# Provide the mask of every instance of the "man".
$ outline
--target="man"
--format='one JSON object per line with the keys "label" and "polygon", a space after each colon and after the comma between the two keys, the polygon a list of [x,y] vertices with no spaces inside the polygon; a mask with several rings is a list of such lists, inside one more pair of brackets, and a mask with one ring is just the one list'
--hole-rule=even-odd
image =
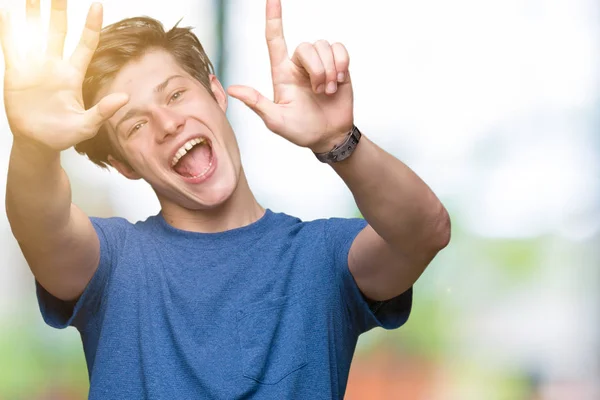
{"label": "man", "polygon": [[[449,242],[449,216],[435,195],[408,167],[372,143],[354,126],[352,86],[349,71],[349,56],[343,45],[324,42],[300,45],[290,58],[284,41],[280,0],[267,0],[266,34],[272,70],[274,102],[249,87],[231,86],[226,93],[250,106],[273,132],[311,151],[333,168],[350,188],[365,219],[335,218],[305,222],[285,214],[266,210],[256,201],[246,181],[234,133],[226,117],[228,97],[215,75],[200,43],[189,29],[176,27],[165,33],[158,22],[149,18],[128,19],[101,30],[102,10],[98,3],[91,7],[80,43],[70,58],[62,59],[66,25],[66,0],[52,0],[47,50],[34,48],[22,58],[10,37],[9,19],[2,16],[2,45],[6,60],[5,109],[14,138],[9,167],[6,204],[12,230],[36,279],[40,307],[46,323],[58,328],[74,326],[80,331],[89,372],[91,399],[294,398],[319,399],[343,397],[358,335],[374,327],[397,328],[407,320],[411,305],[413,284],[439,250]],[[70,183],[60,164],[60,152],[73,146],[101,166],[111,165],[127,178],[147,180],[162,205],[160,213],[134,225],[121,218],[89,218],[71,202]],[[27,1],[27,20],[35,26],[40,13],[39,0]]]}

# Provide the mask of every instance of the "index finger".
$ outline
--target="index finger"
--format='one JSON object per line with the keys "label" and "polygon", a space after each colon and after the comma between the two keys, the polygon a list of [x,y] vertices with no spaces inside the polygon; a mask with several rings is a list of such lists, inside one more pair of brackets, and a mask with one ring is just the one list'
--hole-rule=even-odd
{"label": "index finger", "polygon": [[65,39],[67,31],[67,0],[52,0],[51,6],[50,23],[50,30],[48,40],[48,53],[58,57],[62,57]]}
{"label": "index finger", "polygon": [[25,51],[27,55],[37,55],[43,46],[41,33],[40,6],[40,0],[26,0],[26,19],[27,29],[29,33],[27,43],[25,47]]}
{"label": "index finger", "polygon": [[282,9],[280,0],[267,0],[266,5],[266,37],[270,60],[272,69],[274,68],[288,58],[287,48],[283,32],[282,15]]}
{"label": "index finger", "polygon": [[40,23],[40,0],[28,0],[26,3],[26,16],[27,24],[31,30],[31,27]]}
{"label": "index finger", "polygon": [[93,3],[90,8],[86,19],[86,23],[80,40],[70,59],[71,64],[79,70],[85,75],[88,65],[92,58],[98,44],[102,23],[102,5],[99,3]]}

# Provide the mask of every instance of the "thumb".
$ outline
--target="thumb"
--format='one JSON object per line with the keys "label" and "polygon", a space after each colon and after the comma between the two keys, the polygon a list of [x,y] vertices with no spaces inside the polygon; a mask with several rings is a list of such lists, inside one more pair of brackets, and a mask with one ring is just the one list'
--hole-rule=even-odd
{"label": "thumb", "polygon": [[265,97],[256,90],[246,86],[234,85],[229,87],[227,91],[229,95],[241,101],[256,113],[265,123],[268,126],[276,124],[280,118],[278,105]]}
{"label": "thumb", "polygon": [[111,117],[122,107],[129,101],[129,96],[124,93],[113,93],[102,98],[96,105],[84,112],[84,121],[83,125],[84,134],[91,137],[96,134],[102,124]]}

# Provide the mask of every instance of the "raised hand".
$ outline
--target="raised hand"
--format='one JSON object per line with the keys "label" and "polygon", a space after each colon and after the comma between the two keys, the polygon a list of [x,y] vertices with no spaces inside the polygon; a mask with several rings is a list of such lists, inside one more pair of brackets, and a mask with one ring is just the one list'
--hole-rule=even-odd
{"label": "raised hand", "polygon": [[282,14],[280,0],[267,0],[266,21],[266,37],[270,59],[274,93],[274,102],[268,99],[252,88],[236,85],[228,88],[228,93],[243,102],[261,117],[269,129],[299,146],[307,147],[316,152],[327,152],[342,141],[353,125],[353,93],[348,69],[349,57],[346,48],[340,43],[330,44],[322,39],[314,44],[304,43],[298,46],[291,58],[288,57],[287,46],[283,35]]}
{"label": "raised hand", "polygon": [[[102,6],[98,3],[92,4],[88,13],[84,30],[78,45],[69,59],[63,59],[64,42],[67,31],[67,0],[52,0],[51,7],[48,41],[45,49],[39,37],[33,39],[38,42],[31,46],[25,54],[18,54],[17,44],[10,26],[10,18],[6,13],[2,13],[0,24],[0,40],[5,58],[4,98],[6,113],[10,127],[15,137],[22,136],[43,144],[54,150],[64,150],[95,135],[103,122],[110,117],[128,101],[127,95],[120,93],[109,95],[103,98],[92,108],[85,110],[82,97],[82,86],[88,65],[98,44],[102,21]],[[40,0],[27,0],[26,13],[28,29],[34,31],[39,28]]]}

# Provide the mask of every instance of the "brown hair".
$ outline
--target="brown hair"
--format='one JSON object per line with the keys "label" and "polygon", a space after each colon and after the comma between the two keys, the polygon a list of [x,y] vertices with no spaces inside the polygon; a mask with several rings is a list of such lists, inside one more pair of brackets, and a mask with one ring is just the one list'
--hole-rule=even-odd
{"label": "brown hair", "polygon": [[[139,59],[151,49],[162,49],[171,54],[179,65],[189,74],[200,82],[208,91],[212,95],[209,76],[214,73],[214,68],[197,37],[191,31],[192,27],[178,27],[178,22],[170,31],[165,31],[161,22],[149,17],[135,17],[122,20],[106,27],[101,31],[99,44],[87,69],[82,89],[84,105],[86,109],[90,108],[98,91],[112,80],[124,65],[131,61]],[[108,155],[112,154],[116,158],[121,158],[118,152],[111,143],[104,125],[93,138],[81,142],[74,146],[78,153],[87,155],[89,159],[102,168],[108,168]]]}

